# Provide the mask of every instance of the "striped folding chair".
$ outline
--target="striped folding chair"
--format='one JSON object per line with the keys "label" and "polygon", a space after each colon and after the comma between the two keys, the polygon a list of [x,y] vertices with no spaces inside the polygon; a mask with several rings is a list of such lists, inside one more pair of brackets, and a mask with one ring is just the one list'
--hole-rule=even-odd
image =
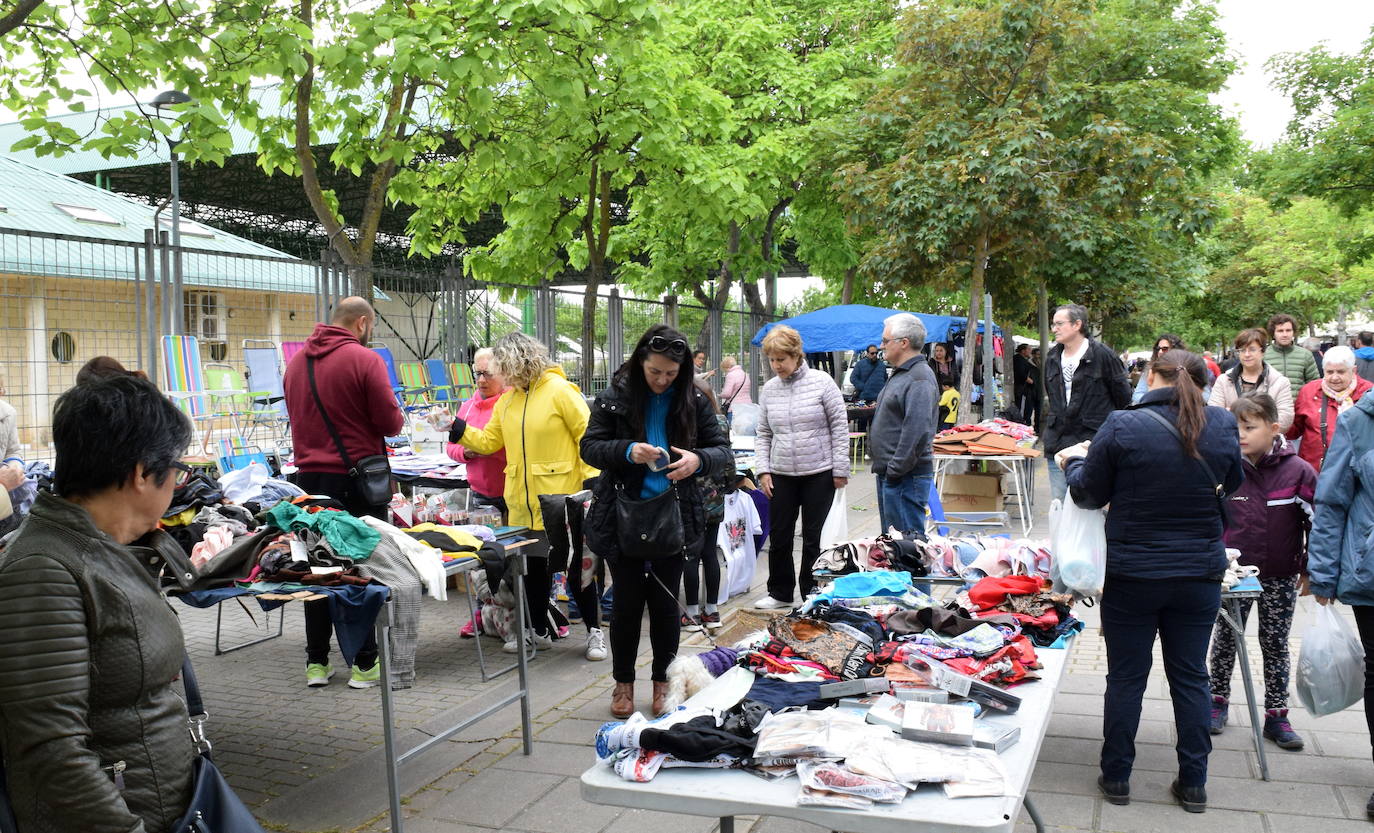
{"label": "striped folding chair", "polygon": [[163,378],[167,381],[164,392],[179,408],[189,416],[198,428],[204,427],[205,433],[202,443],[202,453],[209,454],[209,439],[214,426],[216,414],[206,387],[206,382],[201,361],[198,340],[195,336],[166,335],[161,338]]}
{"label": "striped folding chair", "polygon": [[427,406],[432,404],[429,400],[432,389],[424,367],[420,361],[401,362],[396,365],[397,374],[403,389],[402,395],[409,401],[405,404],[413,406]]}
{"label": "striped folding chair", "polygon": [[459,400],[464,400],[471,397],[475,392],[475,380],[470,365],[466,363],[450,363],[449,368],[450,373],[449,377],[454,386],[455,393]]}
{"label": "striped folding chair", "polygon": [[303,349],[306,343],[305,341],[284,341],[281,345],[282,367],[287,366],[295,355]]}
{"label": "striped folding chair", "polygon": [[415,411],[427,406],[410,404],[406,399],[413,393],[419,393],[419,390],[413,391],[407,389],[402,383],[398,375],[397,364],[389,347],[382,345],[377,345],[370,348],[383,359],[388,375],[389,382],[400,406],[406,412]]}

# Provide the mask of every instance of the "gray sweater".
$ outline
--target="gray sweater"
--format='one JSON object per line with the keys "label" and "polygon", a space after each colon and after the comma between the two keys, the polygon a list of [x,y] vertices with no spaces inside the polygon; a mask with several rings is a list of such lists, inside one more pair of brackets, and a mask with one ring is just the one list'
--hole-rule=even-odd
{"label": "gray sweater", "polygon": [[878,398],[868,438],[873,472],[889,480],[895,480],[910,474],[924,474],[933,472],[932,440],[936,430],[939,398],[936,378],[924,355],[917,355],[896,368]]}
{"label": "gray sweater", "polygon": [[830,470],[835,477],[849,477],[848,422],[844,400],[833,379],[824,373],[809,368],[803,361],[795,372],[786,378],[774,377],[766,382],[759,397],[760,415],[756,436],[756,464],[759,472],[791,476],[806,476]]}

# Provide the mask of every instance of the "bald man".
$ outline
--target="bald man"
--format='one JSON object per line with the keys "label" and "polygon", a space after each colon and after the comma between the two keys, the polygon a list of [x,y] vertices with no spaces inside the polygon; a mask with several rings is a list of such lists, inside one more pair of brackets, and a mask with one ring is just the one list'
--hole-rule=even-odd
{"label": "bald man", "polygon": [[[385,452],[384,438],[399,433],[405,422],[382,358],[368,347],[377,315],[365,298],[349,297],[337,302],[330,324],[318,324],[303,348],[290,362],[282,380],[291,427],[297,484],[308,493],[333,497],[355,516],[369,515],[386,521],[386,504],[370,505],[357,493],[346,464],[320,413],[322,404],[352,462]],[[308,686],[326,686],[334,673],[329,661],[332,624],[327,601],[305,602]],[[349,687],[366,688],[379,684],[376,639],[370,635],[354,659]],[[313,364],[318,401],[311,387],[309,365]]]}

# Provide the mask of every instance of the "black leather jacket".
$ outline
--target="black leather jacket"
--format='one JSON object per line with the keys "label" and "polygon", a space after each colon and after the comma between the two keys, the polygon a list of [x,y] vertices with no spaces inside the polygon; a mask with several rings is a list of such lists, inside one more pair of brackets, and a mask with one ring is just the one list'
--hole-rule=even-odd
{"label": "black leather jacket", "polygon": [[[646,441],[643,427],[633,425],[626,399],[630,394],[622,387],[613,385],[598,396],[592,406],[589,423],[580,444],[582,460],[601,471],[593,488],[593,502],[588,510],[585,532],[588,545],[594,553],[610,560],[620,555],[613,504],[617,482],[635,497],[639,495],[647,468],[626,459],[627,450],[633,443]],[[692,449],[701,457],[701,469],[693,476],[678,482],[686,552],[697,552],[705,529],[705,516],[700,481],[707,476],[727,478],[734,469],[734,458],[728,436],[721,427],[709,402],[703,394],[694,389],[692,394],[697,416],[696,442]]]}
{"label": "black leather jacket", "polygon": [[1048,409],[1043,445],[1045,455],[1052,455],[1064,448],[1093,437],[1111,413],[1130,404],[1132,393],[1123,365],[1110,348],[1093,339],[1088,339],[1088,347],[1072,380],[1073,397],[1066,403],[1062,366],[1063,344],[1057,344],[1050,349],[1045,366],[1045,381]]}
{"label": "black leather jacket", "polygon": [[[19,829],[27,833],[160,833],[168,831],[189,805],[194,752],[187,729],[187,709],[172,685],[184,657],[183,635],[176,617],[158,590],[157,574],[165,561],[184,562],[184,555],[168,535],[156,531],[132,546],[119,545],[99,530],[83,508],[46,492],[40,493],[26,522],[0,557],[0,743]],[[123,792],[116,787],[111,768],[123,762]]]}

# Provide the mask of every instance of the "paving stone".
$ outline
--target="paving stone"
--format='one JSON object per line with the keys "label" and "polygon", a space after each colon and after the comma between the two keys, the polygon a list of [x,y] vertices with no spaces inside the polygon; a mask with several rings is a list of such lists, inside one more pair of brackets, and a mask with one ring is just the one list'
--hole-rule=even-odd
{"label": "paving stone", "polygon": [[1210,808],[1275,812],[1288,812],[1300,806],[1307,815],[1312,816],[1344,818],[1346,814],[1333,787],[1325,785],[1277,781],[1264,782],[1256,779],[1242,779],[1209,777],[1207,787]]}
{"label": "paving stone", "polygon": [[481,826],[503,828],[525,808],[553,790],[563,779],[556,776],[532,772],[521,773],[518,777],[513,777],[505,770],[489,769],[471,778],[434,806],[431,817]]}
{"label": "paving stone", "polygon": [[[477,825],[423,817],[405,820],[404,833],[486,833],[499,828],[485,827]],[[383,822],[382,830],[389,830],[389,823]]]}
{"label": "paving stone", "polygon": [[1043,793],[1066,794],[1097,797],[1096,779],[1100,772],[1097,763],[1089,764],[1057,764],[1050,766],[1036,766],[1030,784],[1030,793]]}
{"label": "paving stone", "polygon": [[[1099,759],[1101,741],[1064,737],[1046,737],[1042,744],[1038,766],[1057,763],[1097,765]],[[1137,743],[1134,768],[1139,771],[1177,772],[1176,752],[1173,746]],[[1214,749],[1209,758],[1209,771],[1212,775],[1245,778],[1257,774],[1257,769],[1252,767],[1250,757],[1243,752]]]}
{"label": "paving stone", "polygon": [[[601,833],[693,833],[711,833],[718,829],[718,820],[713,817],[697,816],[636,809],[626,810]],[[736,831],[749,830],[737,817]]]}
{"label": "paving stone", "polygon": [[536,733],[536,738],[541,741],[580,744],[588,747],[593,743],[597,729],[607,721],[588,720],[569,717],[556,722]]}
{"label": "paving stone", "polygon": [[1295,726],[1308,742],[1308,748],[1316,747],[1323,756],[1356,758],[1368,762],[1371,756],[1371,745],[1368,733],[1316,731],[1305,731],[1300,727]]}
{"label": "paving stone", "polygon": [[497,769],[547,773],[552,775],[579,776],[596,762],[594,747],[589,743],[579,745],[538,741],[534,745],[533,754],[527,757],[515,752],[492,765]]}
{"label": "paving stone", "polygon": [[1368,819],[1365,809],[1367,803],[1371,797],[1371,789],[1367,787],[1337,786],[1335,789],[1339,800],[1344,804],[1347,818],[1357,819]]}
{"label": "paving stone", "polygon": [[[1093,716],[1055,713],[1051,718],[1046,735],[1075,737],[1098,740],[1102,739],[1102,718],[1100,714]],[[1172,721],[1141,720],[1137,733],[1137,743],[1174,744]]]}
{"label": "paving stone", "polygon": [[1364,760],[1336,757],[1328,758],[1310,754],[1296,753],[1280,750],[1267,742],[1267,760],[1271,779],[1275,781],[1294,781],[1318,784],[1358,786],[1368,789],[1374,786],[1374,771],[1367,756]]}
{"label": "paving stone", "polygon": [[[1094,797],[1045,792],[1041,793],[1033,790],[1028,795],[1046,825],[1066,828],[1091,829],[1094,823],[1097,801]],[[1019,818],[1020,822],[1030,823],[1030,816],[1023,806]]]}
{"label": "paving stone", "polygon": [[[1362,801],[1357,817],[1350,819],[1323,819],[1320,823],[1320,833],[1369,833],[1370,823],[1364,812]],[[1299,831],[1310,828],[1312,824],[1311,818],[1306,816],[1270,813],[1264,815],[1272,833],[1290,833],[1290,831]]]}
{"label": "paving stone", "polygon": [[[744,828],[749,833],[831,833],[830,828],[783,817],[769,816],[762,816],[752,827]],[[742,827],[736,824],[737,831]]]}
{"label": "paving stone", "polygon": [[592,804],[582,799],[578,779],[569,778],[529,806],[504,827],[511,829],[530,831],[537,833],[567,833],[571,831],[598,831],[614,821],[623,811],[620,807]]}
{"label": "paving stone", "polygon": [[[1210,805],[1204,814],[1188,813],[1175,804],[1154,803],[1137,799],[1133,788],[1132,803],[1123,807],[1101,801],[1101,814],[1098,829],[1102,833],[1263,833],[1263,822],[1257,814],[1218,809]],[[1168,799],[1167,784],[1161,799]]]}

